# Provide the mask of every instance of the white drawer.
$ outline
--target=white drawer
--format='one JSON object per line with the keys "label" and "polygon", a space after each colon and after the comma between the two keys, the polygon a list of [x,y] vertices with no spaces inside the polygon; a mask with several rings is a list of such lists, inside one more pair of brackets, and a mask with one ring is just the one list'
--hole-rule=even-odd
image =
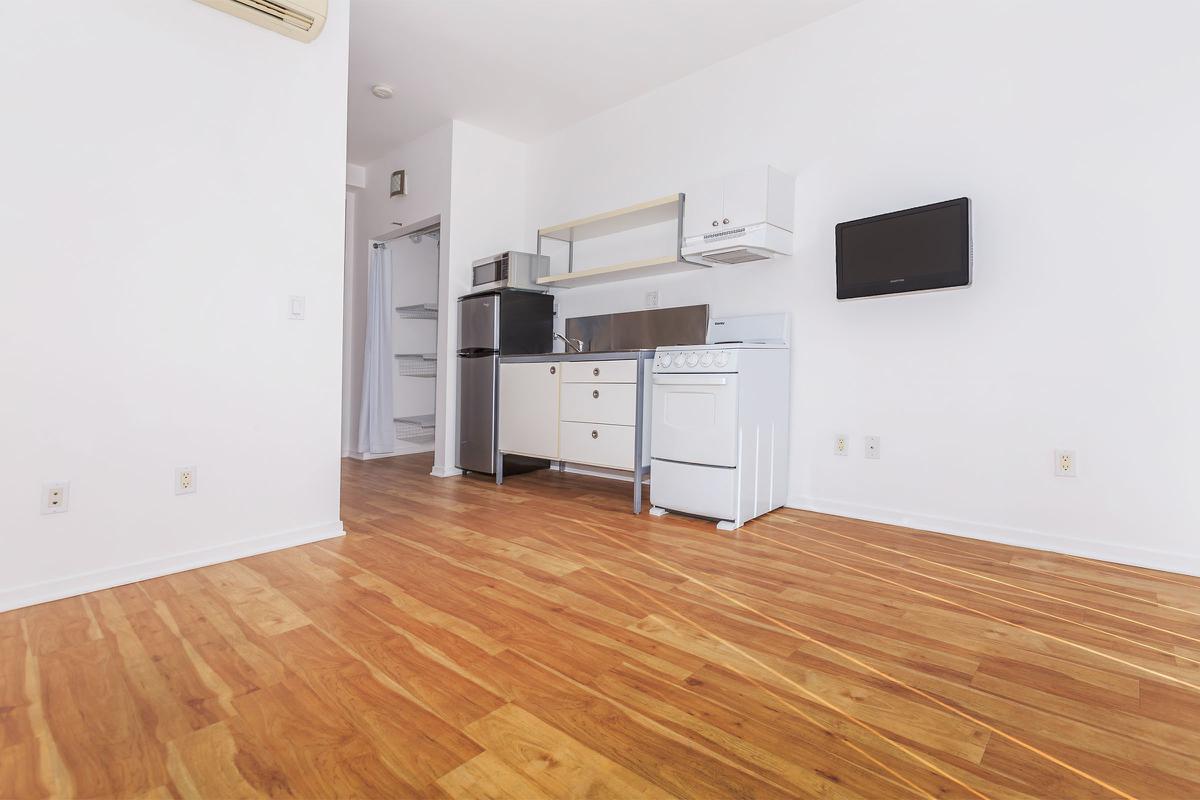
{"label": "white drawer", "polygon": [[737,520],[738,469],[707,466],[666,461],[655,458],[652,462],[652,477],[650,491],[652,505],[667,509],[716,519]]}
{"label": "white drawer", "polygon": [[562,380],[566,383],[582,382],[597,383],[635,383],[637,379],[638,360],[620,360],[618,361],[567,361],[562,363],[563,371]]}
{"label": "white drawer", "polygon": [[559,455],[562,460],[573,463],[594,465],[626,470],[634,470],[634,427],[574,422],[561,422],[560,427]]}
{"label": "white drawer", "polygon": [[636,425],[636,386],[632,384],[572,383],[562,385],[560,411],[562,421],[599,423],[618,425]]}

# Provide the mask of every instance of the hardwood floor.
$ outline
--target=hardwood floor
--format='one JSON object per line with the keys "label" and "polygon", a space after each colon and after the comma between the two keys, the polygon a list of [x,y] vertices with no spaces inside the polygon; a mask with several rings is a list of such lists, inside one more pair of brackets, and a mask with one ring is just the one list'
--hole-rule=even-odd
{"label": "hardwood floor", "polygon": [[344,464],[345,537],[0,615],[0,797],[466,797],[471,798],[630,797],[765,798],[1093,797],[1200,798],[1200,579],[801,512],[779,511],[728,535],[697,519],[628,514],[628,485],[545,472],[513,477],[500,489],[480,478],[433,479],[426,456]]}

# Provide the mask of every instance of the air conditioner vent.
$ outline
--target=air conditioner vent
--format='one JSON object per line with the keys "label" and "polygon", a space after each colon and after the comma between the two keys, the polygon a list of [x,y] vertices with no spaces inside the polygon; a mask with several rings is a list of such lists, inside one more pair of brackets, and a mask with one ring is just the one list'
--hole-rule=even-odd
{"label": "air conditioner vent", "polygon": [[307,42],[314,40],[323,28],[328,9],[328,0],[197,0],[206,5],[224,11],[261,26],[298,40]]}
{"label": "air conditioner vent", "polygon": [[311,30],[316,21],[312,15],[302,13],[283,4],[266,0],[233,0],[240,4],[254,10],[272,17],[279,21],[296,27],[306,32]]}

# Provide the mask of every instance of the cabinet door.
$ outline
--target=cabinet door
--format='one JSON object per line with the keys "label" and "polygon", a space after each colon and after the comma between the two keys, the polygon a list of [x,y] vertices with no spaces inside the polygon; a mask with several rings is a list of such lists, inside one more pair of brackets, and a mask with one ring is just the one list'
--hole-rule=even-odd
{"label": "cabinet door", "polygon": [[517,363],[500,365],[499,408],[499,448],[504,452],[551,459],[558,459],[559,395],[559,379],[562,365],[556,363]]}
{"label": "cabinet door", "polygon": [[693,187],[685,192],[683,229],[685,238],[714,232],[720,228],[720,221],[723,217],[723,185],[721,180],[714,180]]}
{"label": "cabinet door", "polygon": [[767,218],[767,168],[763,166],[729,175],[724,179],[724,202],[720,228],[725,229],[764,222]]}

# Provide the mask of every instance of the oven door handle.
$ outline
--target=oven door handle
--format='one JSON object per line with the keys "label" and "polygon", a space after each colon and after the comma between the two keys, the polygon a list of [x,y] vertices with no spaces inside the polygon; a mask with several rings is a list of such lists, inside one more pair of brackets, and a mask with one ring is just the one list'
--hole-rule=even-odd
{"label": "oven door handle", "polygon": [[714,374],[700,374],[696,375],[678,374],[654,374],[653,379],[653,385],[682,386],[694,385],[699,386],[706,386],[727,385],[729,381],[729,376]]}

